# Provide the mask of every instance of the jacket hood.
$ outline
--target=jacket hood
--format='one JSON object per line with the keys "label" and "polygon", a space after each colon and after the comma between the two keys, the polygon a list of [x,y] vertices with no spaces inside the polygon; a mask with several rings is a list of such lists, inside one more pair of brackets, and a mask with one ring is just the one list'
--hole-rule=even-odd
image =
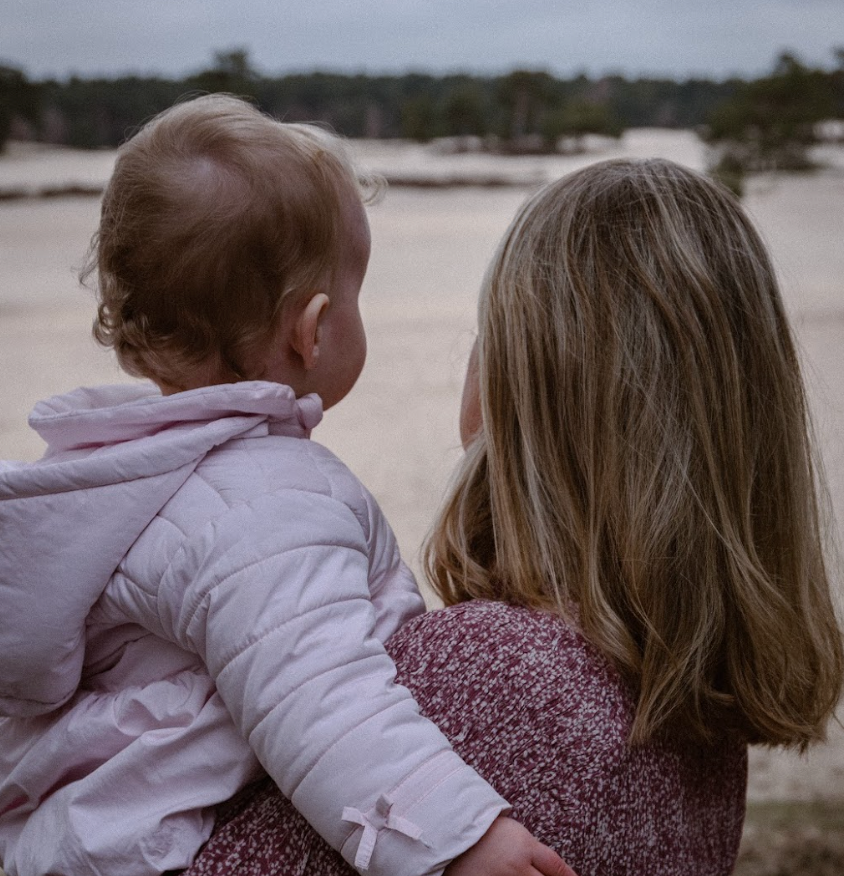
{"label": "jacket hood", "polygon": [[29,422],[48,444],[44,458],[32,464],[0,463],[0,703],[0,714],[22,716],[46,713],[66,702],[75,692],[81,676],[85,644],[85,620],[125,553],[211,449],[233,438],[272,433],[306,438],[322,416],[321,401],[313,395],[297,399],[288,386],[257,381],[203,388],[164,397],[151,384],[85,388],[38,403]]}

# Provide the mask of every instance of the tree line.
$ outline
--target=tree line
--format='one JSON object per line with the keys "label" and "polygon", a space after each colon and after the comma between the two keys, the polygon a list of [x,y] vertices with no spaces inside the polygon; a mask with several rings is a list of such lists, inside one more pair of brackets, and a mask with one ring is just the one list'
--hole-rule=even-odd
{"label": "tree line", "polygon": [[732,144],[725,157],[749,167],[800,165],[819,120],[844,117],[844,48],[835,50],[836,65],[826,69],[810,68],[789,52],[777,58],[769,75],[750,80],[628,78],[618,75],[562,79],[538,70],[515,70],[500,76],[407,74],[387,76],[353,75],[325,72],[267,76],[255,71],[245,50],[217,52],[208,68],[181,79],[131,76],[32,81],[19,69],[0,65],[0,147],[13,137],[84,148],[119,146],[145,120],[189,94],[224,91],[249,97],[267,112],[289,121],[321,121],[348,137],[401,138],[423,141],[444,137],[473,137],[501,152],[541,152],[576,147],[586,133],[618,136],[628,127],[696,128],[715,142]]}

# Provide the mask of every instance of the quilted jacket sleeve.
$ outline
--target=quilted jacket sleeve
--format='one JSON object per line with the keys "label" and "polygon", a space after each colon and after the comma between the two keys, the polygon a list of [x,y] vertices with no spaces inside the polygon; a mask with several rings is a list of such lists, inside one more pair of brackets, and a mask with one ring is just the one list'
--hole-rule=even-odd
{"label": "quilted jacket sleeve", "polygon": [[369,564],[369,593],[375,612],[374,636],[383,644],[407,621],[424,613],[426,608],[413,574],[401,558],[396,538],[374,498],[358,483],[366,515],[365,526]]}
{"label": "quilted jacket sleeve", "polygon": [[269,774],[323,837],[359,870],[387,876],[434,874],[481,838],[495,817],[507,809],[507,803],[455,754],[439,730],[422,716],[407,690],[393,683],[395,668],[374,633],[375,611],[370,592],[369,532],[349,506],[330,496],[288,489],[233,508],[186,544],[162,580],[158,603],[161,621],[169,636],[204,659],[233,718]]}

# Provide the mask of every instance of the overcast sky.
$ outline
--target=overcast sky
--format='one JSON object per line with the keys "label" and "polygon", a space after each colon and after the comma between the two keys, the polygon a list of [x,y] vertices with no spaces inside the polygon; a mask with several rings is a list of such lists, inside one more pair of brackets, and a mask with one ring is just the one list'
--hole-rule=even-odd
{"label": "overcast sky", "polygon": [[489,0],[309,0],[303,3],[280,0],[0,0],[0,63],[23,68],[30,77],[134,73],[186,74],[208,66],[215,50],[247,48],[255,68],[266,74],[322,69],[347,72],[394,73],[407,71],[497,73],[520,67],[543,69],[561,75],[619,72],[628,75],[704,76],[755,75],[769,71],[781,50],[792,50],[806,63],[827,67],[835,61],[831,49],[844,45],[844,0]]}

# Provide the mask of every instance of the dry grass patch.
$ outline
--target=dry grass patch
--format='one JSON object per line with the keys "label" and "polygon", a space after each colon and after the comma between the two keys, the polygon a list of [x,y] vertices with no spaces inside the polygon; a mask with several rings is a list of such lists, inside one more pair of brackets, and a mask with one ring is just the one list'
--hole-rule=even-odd
{"label": "dry grass patch", "polygon": [[734,876],[844,876],[844,800],[836,802],[786,802],[749,804],[741,848]]}

